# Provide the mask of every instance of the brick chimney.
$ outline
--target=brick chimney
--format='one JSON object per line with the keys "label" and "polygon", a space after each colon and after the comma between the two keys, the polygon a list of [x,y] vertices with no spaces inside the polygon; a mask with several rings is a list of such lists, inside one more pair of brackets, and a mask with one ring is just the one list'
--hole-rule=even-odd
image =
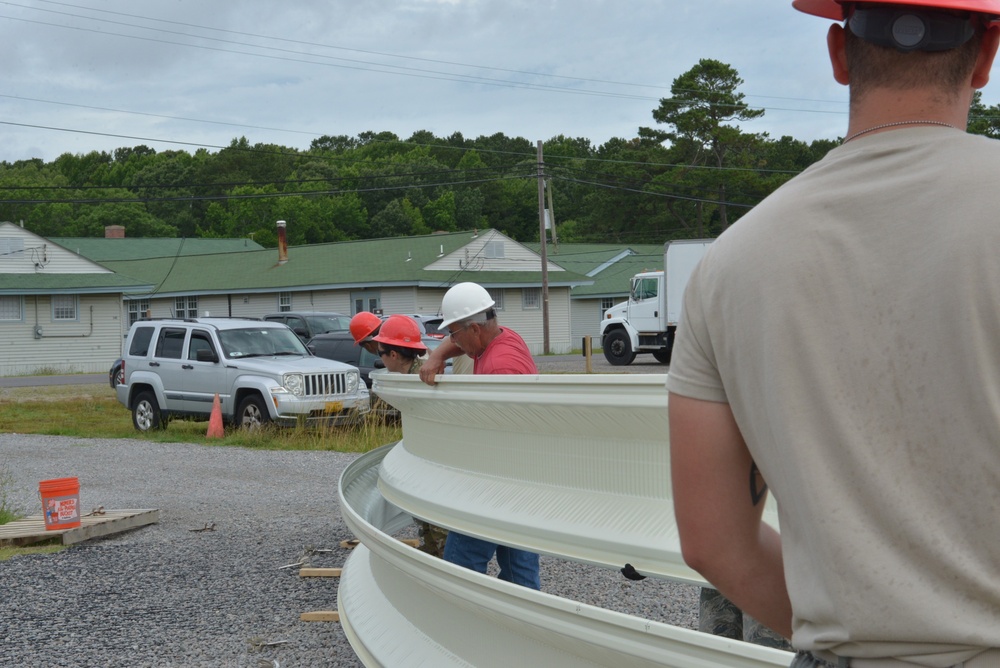
{"label": "brick chimney", "polygon": [[117,239],[125,238],[125,230],[124,226],[118,225],[110,225],[105,227],[105,238],[108,239],[116,238]]}
{"label": "brick chimney", "polygon": [[279,265],[287,263],[288,259],[288,251],[286,233],[286,221],[282,220],[278,220],[276,223],[277,227],[278,249],[278,263]]}

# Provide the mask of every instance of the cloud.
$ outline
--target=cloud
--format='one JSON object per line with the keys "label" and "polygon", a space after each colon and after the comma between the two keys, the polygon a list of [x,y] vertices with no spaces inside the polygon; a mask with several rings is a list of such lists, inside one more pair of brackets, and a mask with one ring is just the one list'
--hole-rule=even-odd
{"label": "cloud", "polygon": [[704,57],[722,60],[741,72],[747,103],[768,109],[764,117],[744,129],[806,140],[840,137],[846,129],[846,91],[832,81],[825,55],[826,21],[794,12],[787,3],[704,0],[698,2],[570,0],[488,2],[484,0],[435,0],[375,2],[352,0],[243,0],[239,3],[174,0],[156,3],[23,0],[0,9],[0,57],[5,58],[5,86],[0,97],[4,161],[36,157],[51,160],[66,151],[79,153],[145,143],[159,150],[227,145],[234,136],[306,149],[315,136],[388,130],[404,138],[421,129],[440,136],[502,133],[537,140],[563,134],[602,143],[613,137],[633,137],[639,126],[653,124],[651,113],[674,79]]}

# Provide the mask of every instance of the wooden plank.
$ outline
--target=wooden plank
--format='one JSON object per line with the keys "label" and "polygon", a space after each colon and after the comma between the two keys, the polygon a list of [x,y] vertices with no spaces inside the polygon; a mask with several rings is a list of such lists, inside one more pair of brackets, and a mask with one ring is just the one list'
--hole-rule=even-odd
{"label": "wooden plank", "polygon": [[60,538],[65,545],[73,544],[87,539],[123,531],[159,522],[158,509],[138,509],[136,510],[112,510],[99,514],[87,515],[81,518],[81,526],[70,529],[46,530],[43,515],[32,516],[0,526],[0,546],[25,545],[37,542]]}
{"label": "wooden plank", "polygon": [[339,621],[339,611],[314,611],[312,612],[305,612],[300,614],[300,621]]}
{"label": "wooden plank", "polygon": [[314,567],[310,568],[301,568],[298,573],[300,577],[340,577],[342,569],[340,568],[319,568]]}
{"label": "wooden plank", "polygon": [[79,527],[67,531],[63,536],[63,544],[67,545],[81,542],[93,538],[121,532],[159,522],[159,509],[148,509],[150,510],[134,511],[130,514],[111,518],[104,521],[91,524],[84,523]]}

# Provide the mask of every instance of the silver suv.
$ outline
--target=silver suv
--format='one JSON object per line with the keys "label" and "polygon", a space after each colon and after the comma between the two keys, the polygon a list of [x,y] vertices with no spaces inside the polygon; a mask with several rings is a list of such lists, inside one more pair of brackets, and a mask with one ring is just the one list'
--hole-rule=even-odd
{"label": "silver suv", "polygon": [[301,420],[338,424],[356,421],[370,410],[370,394],[356,367],[313,356],[287,326],[274,322],[216,318],[139,320],[130,328],[122,361],[124,381],[115,388],[118,400],[132,411],[133,425],[141,432],[165,427],[171,415],[209,419],[215,395],[219,394],[224,421],[250,427],[274,421],[280,424],[294,424]]}

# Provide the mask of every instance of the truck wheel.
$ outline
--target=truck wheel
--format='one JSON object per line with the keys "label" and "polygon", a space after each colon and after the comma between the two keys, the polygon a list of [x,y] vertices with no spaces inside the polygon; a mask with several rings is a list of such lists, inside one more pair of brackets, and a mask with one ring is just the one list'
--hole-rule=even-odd
{"label": "truck wheel", "polygon": [[267,424],[271,420],[270,415],[264,402],[259,394],[251,394],[242,400],[238,408],[236,419],[238,425],[247,429],[255,429]]}
{"label": "truck wheel", "polygon": [[624,366],[630,364],[635,358],[636,354],[632,349],[629,337],[625,331],[621,329],[616,329],[609,333],[605,338],[603,348],[606,360],[611,364],[617,366]]}
{"label": "truck wheel", "polygon": [[133,402],[132,411],[133,424],[136,431],[145,432],[156,429],[162,429],[166,427],[166,421],[162,415],[153,392],[146,391],[139,394]]}
{"label": "truck wheel", "polygon": [[669,364],[671,359],[672,348],[668,348],[659,350],[653,352],[654,358],[659,362],[663,364]]}

